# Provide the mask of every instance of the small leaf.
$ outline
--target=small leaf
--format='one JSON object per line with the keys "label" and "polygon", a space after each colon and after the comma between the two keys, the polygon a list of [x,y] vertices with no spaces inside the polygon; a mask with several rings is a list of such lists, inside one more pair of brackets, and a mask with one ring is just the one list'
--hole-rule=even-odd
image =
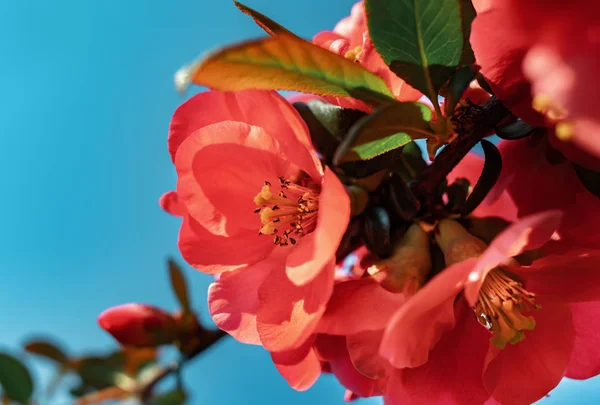
{"label": "small leaf", "polygon": [[410,142],[402,148],[402,153],[398,155],[400,161],[394,166],[394,170],[400,174],[406,182],[407,182],[416,177],[420,171],[427,167],[427,163],[423,158],[423,152],[416,142]]}
{"label": "small leaf", "polygon": [[457,178],[445,191],[448,197],[447,209],[451,212],[460,212],[466,201],[469,193],[470,184],[467,178]]}
{"label": "small leaf", "polygon": [[24,347],[27,352],[41,356],[54,361],[62,365],[68,364],[69,360],[68,356],[65,353],[58,345],[46,340],[34,340],[26,343]]}
{"label": "small leaf", "polygon": [[481,73],[478,73],[476,79],[478,83],[481,87],[483,89],[487,92],[493,96],[494,96],[494,93],[489,84]]}
{"label": "small leaf", "polygon": [[185,392],[181,390],[175,390],[169,392],[160,394],[147,401],[145,405],[181,405],[185,404],[187,397]]}
{"label": "small leaf", "polygon": [[280,34],[275,37],[271,37],[245,42],[224,48],[193,64],[177,74],[179,81],[190,82],[219,90],[238,91],[248,89],[279,90],[292,90],[326,96],[353,97],[375,105],[394,101],[393,95],[383,80],[358,64],[298,37],[286,34]]}
{"label": "small leaf", "polygon": [[496,127],[495,131],[497,136],[503,139],[508,140],[514,140],[521,139],[530,135],[536,130],[536,127],[530,125],[521,120],[517,120],[511,123]]}
{"label": "small leaf", "polygon": [[502,160],[501,155],[497,147],[489,141],[482,139],[481,144],[483,148],[485,159],[483,170],[475,186],[466,201],[461,212],[463,216],[471,213],[482,202],[498,180],[502,167]]}
{"label": "small leaf", "polygon": [[341,140],[347,133],[349,128],[360,118],[366,115],[364,112],[351,109],[347,109],[319,100],[312,100],[306,103],[298,102],[293,104],[307,125],[310,133],[313,144],[318,152],[324,157],[327,163],[331,163],[331,159]]}
{"label": "small leaf", "polygon": [[371,251],[375,253],[381,258],[389,257],[392,253],[393,248],[391,241],[391,221],[388,213],[383,207],[377,206],[369,206],[365,212],[363,217],[362,228],[366,247]]}
{"label": "small leaf", "polygon": [[117,381],[122,374],[121,370],[123,359],[121,354],[115,354],[105,357],[100,357],[92,356],[79,359],[74,366],[75,371],[79,374],[84,386],[90,386],[96,389],[104,389],[116,385]]}
{"label": "small leaf", "polygon": [[579,179],[586,189],[595,196],[600,198],[600,172],[593,171],[573,163],[573,165]]}
{"label": "small leaf", "polygon": [[274,21],[268,17],[245,5],[239,2],[234,0],[234,3],[238,9],[242,11],[245,14],[253,18],[256,23],[270,35],[274,36],[281,33],[292,35],[294,35],[293,33]]}
{"label": "small leaf", "polygon": [[379,107],[370,114],[358,120],[350,129],[347,136],[343,139],[335,153],[333,161],[336,166],[347,161],[366,160],[371,159],[382,154],[398,148],[408,143],[413,139],[426,138],[434,134],[429,125],[432,115],[431,109],[426,104],[415,102],[397,102]]}
{"label": "small leaf", "polygon": [[11,400],[24,404],[28,402],[33,393],[33,381],[30,372],[23,363],[16,358],[6,353],[0,353],[0,384],[4,391],[4,395]]}
{"label": "small leaf", "polygon": [[445,96],[444,105],[444,112],[446,117],[452,116],[455,108],[463,94],[470,84],[475,78],[478,71],[479,71],[480,67],[475,65],[468,65],[460,68],[456,71],[442,91],[442,96]]}
{"label": "small leaf", "polygon": [[171,285],[174,292],[182,308],[185,313],[191,313],[192,311],[186,282],[182,272],[180,268],[177,264],[173,259],[168,259],[168,265]]}
{"label": "small leaf", "polygon": [[461,8],[457,0],[430,0],[426,1],[414,0],[398,1],[366,0],[369,33],[375,47],[391,70],[410,85],[429,97],[432,102],[437,102],[437,95],[440,88],[450,77],[461,62],[463,51],[463,21],[461,17]]}

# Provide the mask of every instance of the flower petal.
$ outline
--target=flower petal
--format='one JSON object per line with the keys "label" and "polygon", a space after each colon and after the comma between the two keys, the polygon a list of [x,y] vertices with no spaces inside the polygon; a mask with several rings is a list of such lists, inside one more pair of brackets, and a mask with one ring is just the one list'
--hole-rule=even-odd
{"label": "flower petal", "polygon": [[269,257],[275,246],[270,238],[256,238],[257,230],[244,230],[233,236],[223,236],[213,234],[188,215],[184,219],[180,231],[178,245],[184,259],[193,267],[207,274],[213,274],[237,269],[245,266],[254,264]]}
{"label": "flower petal", "polygon": [[536,302],[542,305],[542,309],[535,312],[536,326],[534,330],[526,332],[526,339],[514,345],[508,345],[503,349],[499,349],[491,345],[485,362],[483,377],[485,386],[490,394],[502,404],[511,405],[528,405],[543,397],[560,382],[565,373],[574,346],[574,332],[570,309],[567,304],[557,299],[547,296],[538,296]]}
{"label": "flower petal", "polygon": [[478,259],[469,277],[469,280],[465,286],[465,296],[470,305],[474,307],[482,284],[488,272],[499,265],[507,262],[507,260],[521,253],[525,250],[535,249],[540,247],[548,241],[559,226],[562,213],[559,211],[547,211],[540,213],[528,216],[509,226],[496,237],[485,251]]}
{"label": "flower petal", "polygon": [[573,250],[563,255],[551,255],[537,260],[529,267],[521,267],[517,272],[524,280],[527,289],[537,294],[554,295],[569,303],[577,302],[596,301],[600,300],[600,274],[598,270],[600,266],[600,251],[585,250]]}
{"label": "flower petal", "polygon": [[531,85],[524,75],[521,68],[528,47],[531,41],[511,26],[509,18],[504,10],[500,8],[493,8],[477,15],[472,25],[470,40],[478,64],[482,67],[481,72],[485,77],[497,97],[515,114],[531,125],[544,125],[544,116],[532,109]]}
{"label": "flower petal", "polygon": [[159,200],[159,204],[162,209],[168,213],[172,215],[182,217],[186,215],[187,211],[184,204],[180,200],[176,191],[168,191],[161,196]]}
{"label": "flower petal", "polygon": [[253,199],[261,190],[265,181],[275,182],[279,176],[287,177],[291,171],[290,165],[278,142],[262,129],[242,123],[227,121],[204,127],[191,134],[179,147],[175,160],[178,175],[177,192],[192,217],[213,233],[221,235],[234,235],[242,229],[254,229],[256,240],[261,226],[260,217],[253,213],[256,206]]}
{"label": "flower petal", "polygon": [[319,333],[324,333],[334,335],[349,335],[363,331],[384,329],[393,315],[404,301],[404,296],[400,294],[395,294],[383,289],[373,278],[365,278],[358,280],[352,280],[335,285],[333,293],[317,329]]}
{"label": "flower petal", "polygon": [[455,307],[456,327],[444,335],[437,346],[430,353],[428,362],[420,367],[400,370],[395,370],[387,386],[386,404],[395,405],[411,404],[434,405],[442,404],[446,405],[483,404],[489,396],[483,385],[481,374],[488,345],[489,334],[474,318],[471,310],[463,299],[459,298]]}
{"label": "flower petal", "polygon": [[600,374],[600,352],[598,349],[600,346],[600,331],[594,321],[600,318],[600,302],[571,303],[570,305],[575,333],[575,340],[573,352],[567,369],[566,376],[575,379],[587,379]]}
{"label": "flower petal", "polygon": [[333,261],[324,266],[318,276],[311,282],[302,286],[295,285],[288,279],[283,269],[272,272],[268,279],[263,283],[258,292],[259,296],[259,309],[257,319],[257,329],[264,347],[271,351],[283,351],[302,345],[315,329],[325,309],[326,304],[332,293],[335,263]]}
{"label": "flower petal", "polygon": [[461,291],[475,263],[475,259],[469,259],[446,268],[432,279],[412,297],[403,304],[390,321],[385,331],[380,348],[380,355],[389,361],[395,368],[418,367],[427,362],[430,350],[439,342],[443,334],[448,330],[453,328],[455,323],[454,312],[454,303],[456,295]]}
{"label": "flower petal", "polygon": [[319,200],[319,208],[316,229],[310,234],[301,239],[300,243],[294,247],[287,260],[286,271],[288,277],[295,285],[303,285],[313,280],[325,264],[335,258],[335,254],[349,223],[350,215],[350,200],[344,187],[335,174],[330,169],[326,168]]}
{"label": "flower petal", "polygon": [[210,313],[214,321],[219,328],[227,332],[237,340],[243,343],[261,345],[260,339],[256,327],[256,315],[259,305],[258,290],[270,273],[283,267],[283,260],[279,258],[275,257],[261,262],[255,265],[230,272],[222,274],[220,278],[209,286],[208,293],[208,301]]}
{"label": "flower petal", "polygon": [[299,391],[304,391],[311,387],[316,381],[320,375],[321,371],[321,365],[315,351],[312,346],[314,339],[309,339],[300,347],[288,351],[278,352],[271,352],[272,359],[276,367],[281,374],[287,381],[291,387]]}
{"label": "flower petal", "polygon": [[179,107],[175,112],[171,122],[169,136],[169,150],[174,161],[179,147],[187,138],[197,130],[212,124],[224,121],[235,121],[262,128],[268,134],[280,143],[283,151],[293,164],[306,172],[315,179],[319,179],[322,174],[321,166],[315,153],[311,152],[313,148],[306,125],[297,112],[281,95],[274,91],[247,90],[238,92],[232,92],[210,91],[197,94]]}
{"label": "flower petal", "polygon": [[383,330],[377,330],[375,331],[366,331],[346,336],[346,341],[348,352],[353,365],[359,372],[365,376],[373,379],[377,379],[385,376],[389,367],[389,363],[379,356],[379,348],[383,335]]}

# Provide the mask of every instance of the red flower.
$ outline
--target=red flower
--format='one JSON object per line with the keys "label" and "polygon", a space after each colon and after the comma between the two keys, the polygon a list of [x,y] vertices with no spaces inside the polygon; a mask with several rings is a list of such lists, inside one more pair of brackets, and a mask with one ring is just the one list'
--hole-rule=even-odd
{"label": "red flower", "polygon": [[595,66],[600,65],[600,5],[584,0],[547,2],[539,0],[526,1],[506,0],[494,0],[488,10],[478,15],[473,24],[471,41],[478,63],[497,96],[518,116],[533,125],[556,125],[556,133],[561,140],[572,140],[583,152],[583,156],[578,156],[568,142],[564,146],[569,157],[585,165],[589,154],[600,156],[600,139],[597,135],[600,129],[600,121],[596,107],[600,102],[600,82],[597,78]]}
{"label": "red flower", "polygon": [[557,208],[563,212],[563,218],[557,232],[561,240],[553,242],[544,249],[548,251],[563,252],[575,247],[600,248],[600,236],[597,231],[600,227],[600,212],[598,208],[599,200],[582,185],[571,163],[554,150],[547,137],[533,137],[516,141],[503,141],[499,145],[503,161],[503,168],[498,184],[498,190],[505,188],[516,203],[519,217]]}
{"label": "red flower", "polygon": [[98,318],[99,325],[115,338],[121,344],[127,346],[155,346],[172,342],[175,338],[177,334],[177,323],[173,316],[163,310],[144,304],[131,303],[112,307],[102,312]]}
{"label": "red flower", "polygon": [[196,95],[177,109],[173,117],[169,137],[169,147],[178,175],[176,194],[169,193],[161,198],[161,205],[171,213],[184,216],[178,244],[182,255],[194,267],[209,274],[219,274],[219,279],[209,287],[209,305],[212,316],[218,326],[242,342],[262,345],[270,351],[277,352],[302,348],[318,322],[333,288],[335,252],[349,221],[350,205],[348,196],[342,184],[329,169],[323,169],[312,146],[306,126],[293,107],[275,92],[247,91],[236,93],[212,91]]}
{"label": "red flower", "polygon": [[[600,358],[594,354],[600,339],[585,320],[597,316],[600,289],[595,269],[600,261],[600,251],[571,250],[536,260],[530,267],[516,266],[513,257],[525,250],[538,248],[546,242],[558,225],[559,212],[553,211],[524,218],[501,232],[488,247],[452,220],[441,220],[437,239],[450,265],[407,299],[404,294],[384,289],[375,277],[341,283],[337,285],[318,329],[320,333],[345,336],[348,353],[355,368],[385,393],[387,403],[460,404],[482,404],[491,397],[509,405],[530,403],[542,397],[566,375],[575,378],[587,378],[600,373]],[[477,208],[475,216],[499,215],[508,220],[515,220],[516,209],[510,198],[505,194],[491,206]],[[468,156],[451,175],[459,178],[462,173],[477,173],[478,160]]]}
{"label": "red flower", "polygon": [[[360,1],[352,7],[351,15],[343,19],[335,26],[333,31],[322,31],[313,38],[314,43],[350,60],[360,63],[363,67],[381,77],[386,83],[396,98],[401,101],[416,101],[423,95],[418,91],[410,86],[390,70],[376,50],[369,37],[364,2]],[[357,100],[336,98],[335,103],[346,108],[352,108],[370,112],[370,107]]]}

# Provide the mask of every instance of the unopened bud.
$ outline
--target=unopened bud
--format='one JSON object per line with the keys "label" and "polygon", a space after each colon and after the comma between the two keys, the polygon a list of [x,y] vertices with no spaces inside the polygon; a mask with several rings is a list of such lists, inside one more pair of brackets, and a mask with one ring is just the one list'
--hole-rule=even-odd
{"label": "unopened bud", "polygon": [[471,234],[462,226],[456,221],[449,219],[443,219],[438,222],[435,238],[436,242],[442,251],[444,255],[446,266],[448,266],[467,260],[471,258],[480,256],[487,247],[486,243]]}
{"label": "unopened bud", "polygon": [[419,224],[414,223],[408,229],[405,235],[395,246],[392,256],[373,265],[366,271],[387,290],[396,293],[402,292],[409,295],[413,294],[423,285],[424,281],[432,266],[429,245],[429,239],[428,235]]}
{"label": "unopened bud", "polygon": [[99,325],[110,334],[121,344],[125,346],[156,346],[172,342],[177,337],[177,324],[174,318],[168,313],[162,310],[148,305],[133,303],[129,303],[110,308],[101,313],[98,319]]}

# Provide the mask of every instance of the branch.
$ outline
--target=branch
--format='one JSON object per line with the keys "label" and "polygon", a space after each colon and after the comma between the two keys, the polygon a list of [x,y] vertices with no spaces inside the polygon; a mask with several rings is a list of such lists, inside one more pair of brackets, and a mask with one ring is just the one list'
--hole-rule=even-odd
{"label": "branch", "polygon": [[146,401],[152,393],[154,387],[161,381],[172,374],[178,372],[183,365],[199,355],[216,343],[222,338],[229,335],[227,333],[221,330],[212,330],[202,329],[186,353],[184,353],[183,358],[178,362],[165,367],[157,373],[154,378],[139,389],[141,400]]}
{"label": "branch", "polygon": [[418,175],[414,191],[427,209],[432,208],[436,203],[435,198],[437,188],[452,170],[477,143],[492,130],[506,117],[512,113],[495,97],[491,97],[486,104],[480,106],[473,104],[458,108],[452,119],[457,137],[454,141],[445,147],[431,164],[421,171]]}

